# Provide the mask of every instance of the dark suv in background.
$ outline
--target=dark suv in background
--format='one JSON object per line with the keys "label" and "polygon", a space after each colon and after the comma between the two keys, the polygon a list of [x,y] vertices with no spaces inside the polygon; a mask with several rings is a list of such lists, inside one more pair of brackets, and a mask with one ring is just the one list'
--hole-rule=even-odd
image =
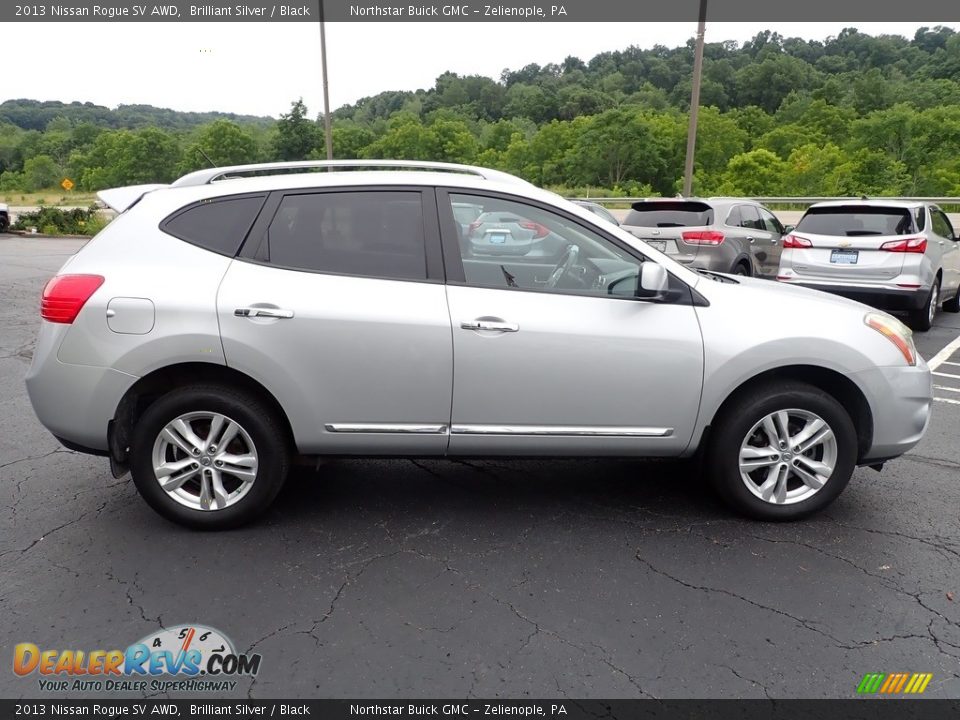
{"label": "dark suv in background", "polygon": [[621,227],[679,262],[709,271],[775,278],[778,270],[782,246],[781,238],[788,231],[768,209],[753,200],[737,198],[685,198],[681,199],[647,199],[633,204]]}

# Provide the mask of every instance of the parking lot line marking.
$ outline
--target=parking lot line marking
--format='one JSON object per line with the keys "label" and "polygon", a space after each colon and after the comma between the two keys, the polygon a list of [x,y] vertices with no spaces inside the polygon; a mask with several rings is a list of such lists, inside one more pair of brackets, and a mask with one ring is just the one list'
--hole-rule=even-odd
{"label": "parking lot line marking", "polygon": [[960,336],[958,336],[927,362],[931,371],[936,369],[942,364],[948,361],[950,357],[956,350],[960,349]]}
{"label": "parking lot line marking", "polygon": [[943,361],[941,364],[956,366],[960,366],[960,362],[947,361]]}
{"label": "parking lot line marking", "polygon": [[955,388],[947,386],[935,385],[934,386],[935,389],[945,390],[953,392],[957,392],[960,393],[960,388]]}
{"label": "parking lot line marking", "polygon": [[934,397],[933,400],[935,401],[947,403],[952,404],[960,405],[960,400],[955,400],[946,398]]}
{"label": "parking lot line marking", "polygon": [[935,372],[931,373],[936,376],[943,377],[958,379],[960,379],[960,375],[956,375],[945,373]]}

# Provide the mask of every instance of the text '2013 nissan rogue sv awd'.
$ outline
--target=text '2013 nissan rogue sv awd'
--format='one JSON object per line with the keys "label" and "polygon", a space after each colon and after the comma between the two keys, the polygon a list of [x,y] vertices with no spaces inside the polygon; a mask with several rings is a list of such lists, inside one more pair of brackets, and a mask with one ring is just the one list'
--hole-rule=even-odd
{"label": "text '2013 nissan rogue sv awd'", "polygon": [[[733,509],[756,518],[787,521],[821,509],[840,494],[858,465],[876,466],[911,449],[924,435],[931,407],[931,377],[905,326],[889,315],[824,293],[688,269],[589,211],[513,176],[477,167],[396,161],[343,161],[260,165],[197,171],[167,186],[123,188],[100,193],[121,214],[67,263],[43,290],[41,330],[26,386],[39,419],[66,447],[107,456],[118,478],[129,469],[142,498],[165,517],[192,527],[229,527],[248,521],[266,509],[281,488],[292,456],[546,456],[689,457],[701,451],[714,487]],[[454,210],[471,206],[476,217],[510,217],[476,240]]]}

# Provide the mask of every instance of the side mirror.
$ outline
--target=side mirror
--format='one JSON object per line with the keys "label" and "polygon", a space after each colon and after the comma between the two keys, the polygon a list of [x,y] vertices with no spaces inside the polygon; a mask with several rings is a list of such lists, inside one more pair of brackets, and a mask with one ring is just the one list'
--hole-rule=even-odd
{"label": "side mirror", "polygon": [[788,225],[784,226],[783,234],[785,235],[790,233],[794,231],[796,226],[794,225]]}
{"label": "side mirror", "polygon": [[669,282],[669,277],[664,267],[652,261],[647,261],[642,263],[640,276],[637,293],[637,297],[648,298],[654,298],[660,296],[668,290]]}

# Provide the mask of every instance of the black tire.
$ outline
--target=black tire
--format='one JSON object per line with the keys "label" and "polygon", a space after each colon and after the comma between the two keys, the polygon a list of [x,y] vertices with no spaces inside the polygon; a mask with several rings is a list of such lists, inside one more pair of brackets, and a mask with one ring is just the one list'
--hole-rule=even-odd
{"label": "black tire", "polygon": [[[730,403],[715,420],[713,433],[707,455],[707,470],[713,487],[723,501],[739,514],[763,521],[788,521],[800,519],[826,507],[844,490],[852,475],[857,461],[857,435],[851,418],[837,400],[817,387],[799,382],[788,381],[763,385],[751,388]],[[831,475],[812,496],[790,504],[776,504],[758,497],[749,489],[740,469],[740,449],[751,429],[766,416],[781,410],[799,410],[815,414],[830,427],[836,440],[836,458]],[[804,488],[795,477],[791,482]]]}
{"label": "black tire", "polygon": [[7,215],[3,214],[4,215],[0,215],[0,233],[6,232],[9,226],[9,219]]}
{"label": "black tire", "polygon": [[747,277],[751,276],[751,270],[749,264],[745,261],[739,261],[734,267],[732,271],[732,275],[747,276]]}
{"label": "black tire", "polygon": [[934,283],[926,297],[923,307],[916,310],[910,311],[908,320],[909,324],[914,330],[921,331],[929,331],[933,325],[933,321],[940,302],[940,281],[939,277],[935,279]]}
{"label": "black tire", "polygon": [[[132,434],[130,460],[132,477],[141,496],[154,510],[167,519],[190,528],[208,530],[233,528],[248,523],[264,512],[274,500],[285,482],[289,465],[288,444],[283,426],[270,407],[251,394],[228,386],[204,384],[183,387],[172,391],[155,401],[138,420]],[[239,424],[253,445],[257,459],[256,476],[247,492],[234,502],[220,509],[209,510],[195,509],[180,503],[161,488],[154,467],[153,455],[158,436],[168,424],[183,415],[194,412],[219,413]]]}
{"label": "black tire", "polygon": [[956,313],[960,312],[960,287],[958,287],[957,291],[954,295],[953,298],[943,303],[942,307],[943,311],[951,313]]}

